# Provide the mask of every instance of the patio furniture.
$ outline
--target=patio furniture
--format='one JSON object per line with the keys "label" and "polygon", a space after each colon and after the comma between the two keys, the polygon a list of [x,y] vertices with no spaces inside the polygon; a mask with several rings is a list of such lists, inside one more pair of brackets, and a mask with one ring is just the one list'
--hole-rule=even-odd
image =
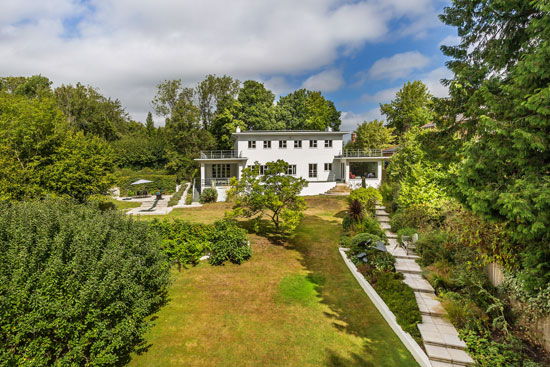
{"label": "patio furniture", "polygon": [[407,255],[414,254],[415,254],[416,246],[416,241],[418,237],[405,236],[401,236],[401,244],[402,246],[405,250]]}

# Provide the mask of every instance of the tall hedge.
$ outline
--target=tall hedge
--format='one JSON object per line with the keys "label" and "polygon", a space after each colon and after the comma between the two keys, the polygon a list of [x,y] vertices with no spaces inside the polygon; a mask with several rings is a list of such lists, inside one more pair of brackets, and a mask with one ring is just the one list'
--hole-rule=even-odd
{"label": "tall hedge", "polygon": [[146,320],[165,300],[169,277],[169,268],[165,255],[161,252],[158,237],[149,235],[147,224],[134,221],[113,210],[102,212],[91,204],[81,205],[65,201],[45,201],[10,205],[0,203],[0,365],[27,366],[106,366],[123,362],[138,343],[149,324]]}

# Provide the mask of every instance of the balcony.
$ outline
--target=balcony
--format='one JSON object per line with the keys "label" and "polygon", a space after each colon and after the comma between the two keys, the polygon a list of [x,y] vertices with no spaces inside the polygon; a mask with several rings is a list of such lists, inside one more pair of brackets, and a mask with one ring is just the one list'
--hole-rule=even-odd
{"label": "balcony", "polygon": [[335,157],[338,158],[362,158],[379,157],[383,157],[382,151],[379,149],[371,149],[369,150],[345,150]]}
{"label": "balcony", "polygon": [[239,152],[232,150],[212,150],[210,151],[201,151],[200,154],[200,159],[214,159],[212,160],[219,159],[245,159],[247,158],[243,157],[241,152]]}

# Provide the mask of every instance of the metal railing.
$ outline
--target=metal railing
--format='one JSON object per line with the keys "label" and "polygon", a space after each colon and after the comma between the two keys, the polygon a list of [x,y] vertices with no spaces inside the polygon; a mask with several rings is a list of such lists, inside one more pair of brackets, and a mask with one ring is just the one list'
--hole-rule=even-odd
{"label": "metal railing", "polygon": [[201,151],[200,154],[200,158],[203,159],[217,159],[238,158],[242,158],[242,156],[241,152],[238,152],[234,150],[213,150],[209,151]]}
{"label": "metal railing", "polygon": [[379,149],[371,149],[369,150],[346,150],[342,152],[342,150],[336,157],[340,158],[344,158],[351,157],[349,158],[358,157],[382,157],[382,151]]}
{"label": "metal railing", "polygon": [[230,186],[230,184],[231,178],[212,178],[210,179],[204,179],[201,181],[202,185],[204,188],[213,186],[216,187],[226,186]]}

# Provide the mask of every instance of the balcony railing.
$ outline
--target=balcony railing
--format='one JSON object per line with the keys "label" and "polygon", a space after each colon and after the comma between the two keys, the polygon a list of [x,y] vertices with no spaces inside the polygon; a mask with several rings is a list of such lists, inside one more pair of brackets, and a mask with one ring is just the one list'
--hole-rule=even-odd
{"label": "balcony railing", "polygon": [[337,155],[338,158],[352,158],[371,157],[382,157],[382,151],[379,149],[371,149],[369,150],[346,150]]}
{"label": "balcony railing", "polygon": [[200,158],[203,159],[224,159],[239,158],[243,158],[241,152],[233,151],[235,150],[213,150],[211,151],[201,151],[200,154]]}

